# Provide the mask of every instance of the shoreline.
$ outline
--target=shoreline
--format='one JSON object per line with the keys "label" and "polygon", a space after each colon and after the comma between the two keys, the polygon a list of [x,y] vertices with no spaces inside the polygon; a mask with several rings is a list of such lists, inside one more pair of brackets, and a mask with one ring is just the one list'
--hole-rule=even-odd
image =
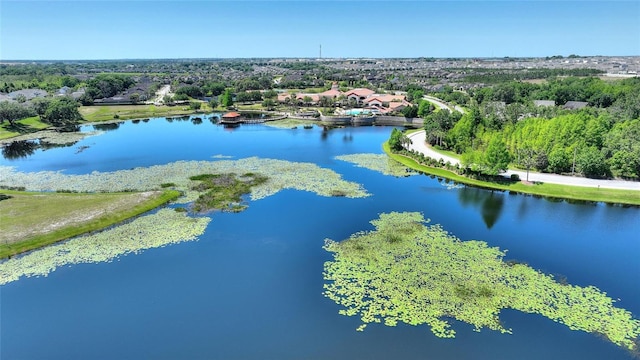
{"label": "shoreline", "polygon": [[511,193],[539,196],[570,201],[599,202],[609,204],[640,207],[640,191],[574,186],[548,183],[532,184],[526,184],[522,181],[510,183],[496,183],[473,179],[465,177],[444,169],[432,167],[418,163],[416,160],[407,156],[391,152],[387,141],[382,144],[383,150],[389,157],[414,170],[430,175],[441,177],[459,183],[488,190],[507,191]]}
{"label": "shoreline", "polygon": [[[95,216],[80,222],[73,223],[67,226],[60,227],[13,242],[0,244],[0,260],[43,247],[78,236],[97,231],[100,231],[123,222],[127,221],[160,207],[176,199],[182,195],[179,191],[173,190],[167,190],[163,191],[154,191],[156,195],[139,202],[133,206],[123,210],[113,213],[108,213],[101,216]],[[44,192],[33,192],[6,190],[0,189],[0,193],[8,195],[14,195],[37,196],[48,193]],[[82,196],[86,194],[73,194],[50,193],[57,195],[74,196],[72,195]],[[104,193],[105,196],[115,195],[121,193]],[[41,224],[34,224],[34,226],[41,226]],[[11,201],[11,199],[1,200],[4,201]]]}

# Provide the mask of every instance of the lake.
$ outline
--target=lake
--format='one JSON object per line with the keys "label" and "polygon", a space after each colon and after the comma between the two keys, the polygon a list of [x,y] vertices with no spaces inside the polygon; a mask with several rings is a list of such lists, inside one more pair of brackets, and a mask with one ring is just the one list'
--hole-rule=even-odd
{"label": "lake", "polygon": [[[279,129],[257,124],[226,128],[202,116],[203,121],[154,119],[96,127],[104,133],[86,138],[71,146],[39,149],[0,162],[22,172],[49,170],[70,174],[85,174],[151,166],[186,160],[213,160],[222,156],[238,159],[256,157],[311,163],[335,171],[346,180],[360,183],[372,196],[362,198],[328,197],[291,189],[249,203],[248,209],[240,213],[215,213],[200,240],[175,244],[118,257],[115,261],[64,266],[44,277],[23,278],[0,287],[1,358],[6,359],[137,359],[141,358],[168,359],[425,359],[631,359],[631,353],[594,334],[571,330],[542,316],[505,309],[500,315],[503,325],[514,330],[512,335],[486,329],[476,333],[469,324],[451,320],[457,337],[444,340],[433,335],[428,326],[370,324],[364,332],[356,332],[360,319],[337,314],[341,307],[323,295],[323,264],[333,258],[323,247],[325,239],[342,240],[360,231],[373,229],[369,222],[382,213],[394,211],[417,211],[462,240],[479,240],[508,251],[505,260],[516,260],[578,286],[593,285],[619,301],[615,304],[640,317],[640,209],[600,204],[577,204],[459,186],[424,175],[393,177],[335,159],[339,154],[382,153],[381,145],[389,136],[391,127]],[[82,131],[96,131],[92,125],[82,127]]]}

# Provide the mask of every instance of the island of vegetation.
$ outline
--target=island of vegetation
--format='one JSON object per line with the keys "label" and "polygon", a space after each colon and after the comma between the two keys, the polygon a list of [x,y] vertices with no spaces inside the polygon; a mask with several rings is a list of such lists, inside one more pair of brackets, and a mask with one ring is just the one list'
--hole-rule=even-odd
{"label": "island of vegetation", "polygon": [[380,218],[372,221],[375,230],[357,233],[342,242],[326,240],[325,249],[333,254],[333,260],[325,263],[324,276],[326,281],[324,295],[344,307],[339,314],[360,317],[363,323],[357,330],[362,330],[370,323],[382,323],[391,327],[400,322],[412,325],[427,324],[436,336],[446,338],[454,337],[455,333],[446,318],[451,318],[473,325],[476,331],[486,328],[504,333],[512,333],[500,321],[499,316],[501,309],[513,309],[528,313],[539,314],[567,326],[571,329],[600,334],[612,342],[633,352],[637,352],[640,341],[640,320],[634,318],[630,312],[614,306],[615,301],[593,286],[583,287],[560,283],[552,277],[523,264],[503,260],[505,252],[497,248],[491,248],[483,241],[462,241],[437,225],[425,226],[425,220],[420,213],[398,213],[380,214]]}
{"label": "island of vegetation", "polygon": [[[195,214],[212,210],[241,211],[247,207],[242,198],[246,194],[253,200],[258,200],[276,193],[283,189],[294,189],[313,192],[321,196],[342,196],[353,198],[370,196],[359,184],[343,180],[339,174],[310,163],[300,163],[271,159],[247,158],[238,160],[194,161],[184,161],[150,167],[104,173],[97,172],[81,175],[69,175],[57,172],[22,173],[8,167],[0,166],[0,206],[0,223],[1,227],[0,258],[7,257],[85,233],[105,228],[141,214],[170,201],[187,204],[192,203],[191,208]],[[39,191],[38,193],[10,190],[18,187],[22,190]]]}

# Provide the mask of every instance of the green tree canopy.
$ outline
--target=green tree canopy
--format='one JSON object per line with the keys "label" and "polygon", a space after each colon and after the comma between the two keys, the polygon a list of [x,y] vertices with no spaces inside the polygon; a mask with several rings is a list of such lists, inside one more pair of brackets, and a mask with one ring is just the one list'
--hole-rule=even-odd
{"label": "green tree canopy", "polygon": [[508,167],[510,160],[510,156],[505,144],[500,135],[494,135],[489,143],[484,155],[483,164],[485,167],[485,173],[492,175],[496,175],[506,170]]}
{"label": "green tree canopy", "polygon": [[8,121],[11,125],[15,125],[16,121],[35,115],[35,111],[30,108],[14,102],[2,101],[0,104],[0,124],[5,123],[3,122]]}
{"label": "green tree canopy", "polygon": [[70,97],[56,97],[50,103],[42,119],[45,122],[57,127],[64,127],[77,124],[82,118],[78,110],[80,104]]}

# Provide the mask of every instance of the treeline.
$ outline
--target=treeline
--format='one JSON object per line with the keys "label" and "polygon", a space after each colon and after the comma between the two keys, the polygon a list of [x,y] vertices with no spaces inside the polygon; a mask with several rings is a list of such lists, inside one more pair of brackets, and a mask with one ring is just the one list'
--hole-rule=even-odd
{"label": "treeline", "polygon": [[[473,91],[467,103],[468,111],[463,115],[441,111],[432,113],[425,117],[425,127],[428,143],[463,154],[462,161],[465,166],[487,165],[486,154],[491,147],[505,146],[512,165],[520,168],[555,173],[574,173],[597,178],[611,178],[640,179],[640,79],[628,79],[611,83],[593,78],[582,79],[570,78],[538,85],[519,82],[512,82]],[[578,111],[567,110],[556,106],[534,106],[531,100],[536,98],[551,99],[560,102],[575,100],[588,102],[591,106]]]}
{"label": "treeline", "polygon": [[479,109],[472,109],[460,118],[450,130],[444,132],[437,127],[435,132],[433,122],[427,122],[425,126],[430,142],[462,154],[463,165],[471,166],[484,156],[493,144],[502,143],[506,147],[512,164],[520,168],[561,174],[568,173],[577,173],[589,177],[601,178],[616,177],[636,180],[640,178],[640,119],[632,119],[616,122],[611,115],[605,112],[581,111],[558,116],[550,119],[538,118],[529,118],[513,123],[508,123],[501,129],[492,128],[488,118],[481,115]]}
{"label": "treeline", "polygon": [[9,122],[11,126],[15,126],[17,121],[26,118],[38,115],[42,121],[55,127],[64,128],[75,126],[82,118],[78,110],[80,105],[77,101],[70,97],[62,96],[64,97],[44,98],[36,98],[28,103],[21,103],[5,101],[0,102],[0,123]]}
{"label": "treeline", "polygon": [[474,83],[495,84],[517,80],[548,79],[560,76],[585,77],[595,76],[604,73],[604,71],[593,69],[584,68],[578,69],[559,69],[556,68],[552,69],[502,69],[498,70],[488,69],[474,69],[475,72],[481,72],[463,77],[466,83]]}
{"label": "treeline", "polygon": [[596,78],[577,78],[553,79],[541,84],[536,84],[514,81],[509,82],[490,87],[469,90],[469,95],[479,103],[487,101],[500,101],[508,104],[516,102],[525,103],[535,100],[553,100],[556,105],[563,105],[569,101],[579,101],[588,102],[590,106],[605,108],[612,106],[615,102],[631,96],[637,95],[640,88],[640,78],[632,78],[614,82],[609,82]]}
{"label": "treeline", "polygon": [[118,74],[99,74],[86,82],[87,84],[85,94],[92,99],[108,98],[117,95],[117,94],[126,90],[135,84],[135,80],[130,76]]}

